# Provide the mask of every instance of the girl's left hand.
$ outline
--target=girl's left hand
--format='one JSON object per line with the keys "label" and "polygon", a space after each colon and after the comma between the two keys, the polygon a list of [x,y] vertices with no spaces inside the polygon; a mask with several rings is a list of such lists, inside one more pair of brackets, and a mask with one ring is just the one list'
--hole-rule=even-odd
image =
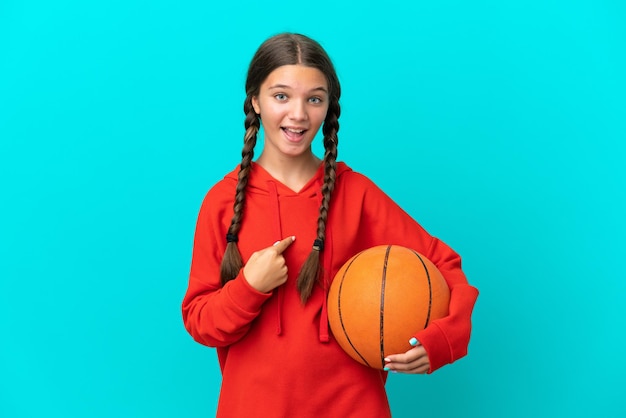
{"label": "girl's left hand", "polygon": [[385,370],[404,373],[415,374],[424,374],[428,372],[430,368],[430,364],[428,356],[425,349],[420,343],[413,339],[411,342],[415,342],[414,347],[405,353],[392,355],[385,357],[386,364],[385,365]]}

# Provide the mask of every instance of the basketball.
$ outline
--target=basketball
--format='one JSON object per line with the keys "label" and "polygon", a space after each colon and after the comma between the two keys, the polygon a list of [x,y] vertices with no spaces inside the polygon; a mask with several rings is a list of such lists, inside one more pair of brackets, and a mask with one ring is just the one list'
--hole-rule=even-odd
{"label": "basketball", "polygon": [[450,293],[444,278],[435,265],[424,256],[410,249],[396,245],[383,245],[364,250],[347,261],[336,274],[329,290],[328,299],[328,315],[330,328],[336,340],[346,353],[359,362],[372,368],[383,369],[387,355],[404,353],[411,348],[409,340],[417,332],[423,329],[432,321],[447,315]]}

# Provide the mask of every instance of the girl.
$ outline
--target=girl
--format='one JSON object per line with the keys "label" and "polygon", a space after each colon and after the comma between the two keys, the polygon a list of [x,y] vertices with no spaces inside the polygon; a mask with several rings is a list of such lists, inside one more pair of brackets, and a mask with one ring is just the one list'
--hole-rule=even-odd
{"label": "girl", "polygon": [[[320,45],[310,38],[296,34],[280,34],[263,42],[250,63],[246,84],[244,146],[240,166],[210,189],[201,207],[196,229],[189,284],[182,308],[185,327],[198,343],[217,348],[222,380],[217,417],[390,417],[390,411],[385,389],[387,370],[406,373],[429,373],[466,355],[470,334],[470,317],[478,292],[466,282],[459,256],[443,243],[430,235],[367,178],[337,160],[340,85],[331,61]],[[325,299],[330,282],[343,263],[362,250],[387,243],[409,247],[425,255],[441,270],[451,290],[449,314],[411,337],[412,350],[388,356],[385,371],[365,367],[345,354],[329,332]],[[321,126],[325,151],[323,161],[313,154],[311,144]],[[252,160],[261,123],[264,131],[264,147],[256,162]]]}

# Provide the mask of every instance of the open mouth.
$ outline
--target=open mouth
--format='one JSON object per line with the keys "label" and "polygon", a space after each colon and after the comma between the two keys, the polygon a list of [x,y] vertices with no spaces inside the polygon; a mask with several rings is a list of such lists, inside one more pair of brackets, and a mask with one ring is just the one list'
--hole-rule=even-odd
{"label": "open mouth", "polygon": [[283,132],[284,132],[288,139],[293,140],[297,140],[301,139],[306,132],[308,130],[304,129],[292,128],[286,127],[282,127]]}

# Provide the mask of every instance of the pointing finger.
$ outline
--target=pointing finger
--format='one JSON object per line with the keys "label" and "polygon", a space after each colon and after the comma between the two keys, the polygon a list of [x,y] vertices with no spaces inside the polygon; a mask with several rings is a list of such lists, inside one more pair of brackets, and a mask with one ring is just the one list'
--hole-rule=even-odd
{"label": "pointing finger", "polygon": [[278,254],[282,254],[293,242],[295,240],[295,236],[291,236],[279,241],[277,241],[273,246]]}

